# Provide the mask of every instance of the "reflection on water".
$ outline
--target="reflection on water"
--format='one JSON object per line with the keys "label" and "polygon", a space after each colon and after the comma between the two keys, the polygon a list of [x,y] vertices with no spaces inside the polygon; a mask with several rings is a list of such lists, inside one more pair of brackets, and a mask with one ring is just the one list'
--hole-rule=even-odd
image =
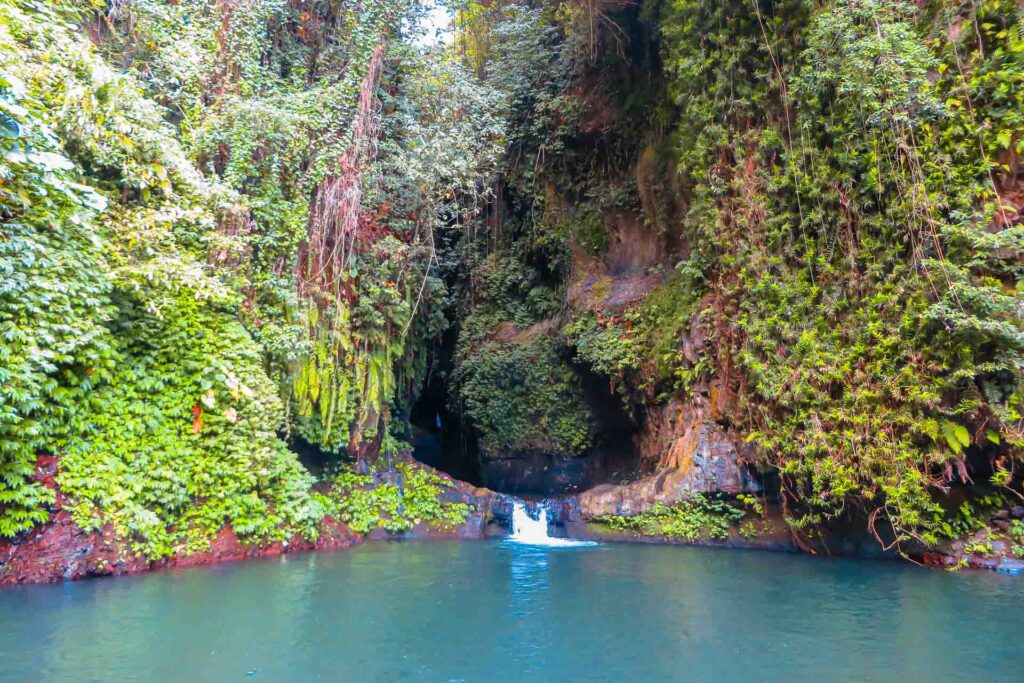
{"label": "reflection on water", "polygon": [[523,549],[514,549],[510,555],[510,584],[513,606],[517,617],[521,608],[524,616],[529,616],[530,606],[544,599],[544,594],[548,589],[548,556],[551,551],[545,548],[533,547],[527,547]]}
{"label": "reflection on water", "polygon": [[1018,640],[1023,580],[992,574],[951,574],[895,564],[831,560],[772,554],[671,547],[612,545],[565,549],[492,542],[371,544],[357,549],[121,579],[0,591],[0,679],[7,681],[484,681],[849,681],[1021,681]]}
{"label": "reflection on water", "polygon": [[512,664],[525,676],[536,677],[546,665],[545,650],[551,635],[546,625],[546,608],[549,595],[548,555],[552,550],[536,546],[509,547],[508,543],[501,549],[509,559],[508,599],[505,619],[508,641],[512,649],[509,653]]}

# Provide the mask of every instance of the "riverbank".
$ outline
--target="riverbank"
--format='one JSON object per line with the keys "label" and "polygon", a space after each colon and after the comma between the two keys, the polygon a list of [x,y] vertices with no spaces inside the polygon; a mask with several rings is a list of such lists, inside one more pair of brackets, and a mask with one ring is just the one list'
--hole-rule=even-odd
{"label": "riverbank", "polygon": [[[463,482],[436,470],[418,464],[448,482],[442,501],[469,505],[470,510],[461,525],[421,522],[406,530],[391,532],[379,527],[360,534],[341,520],[325,517],[315,540],[296,535],[284,540],[260,545],[245,542],[229,527],[221,528],[205,549],[154,560],[134,551],[127,540],[118,536],[109,524],[89,533],[76,525],[65,508],[66,500],[54,482],[60,460],[49,455],[38,458],[36,480],[55,492],[55,502],[50,521],[15,539],[0,541],[0,585],[51,583],[100,577],[132,575],[172,568],[191,567],[260,558],[349,548],[370,541],[435,540],[470,540],[508,536],[511,528],[515,498]],[[934,548],[908,548],[904,557],[891,548],[886,550],[865,530],[847,526],[827,529],[813,537],[797,536],[788,525],[779,506],[766,503],[748,526],[735,525],[720,534],[701,533],[685,537],[614,528],[591,511],[593,491],[577,495],[558,496],[532,503],[546,506],[552,536],[599,542],[656,545],[698,546],[875,559],[908,560],[927,567],[990,570],[1012,575],[1024,575],[1024,561],[1009,556],[1007,548],[995,547],[987,554],[975,551],[993,545],[961,540]],[[619,506],[639,506],[645,501],[621,499],[632,487],[606,487],[600,494],[601,499],[616,498]]]}
{"label": "riverbank", "polygon": [[475,539],[503,533],[511,514],[510,499],[485,489],[480,489],[428,468],[450,484],[442,497],[445,502],[469,504],[472,509],[460,526],[423,522],[401,532],[389,532],[379,528],[361,534],[341,520],[326,516],[319,526],[319,535],[315,540],[296,535],[281,541],[263,544],[246,543],[227,525],[211,538],[207,548],[160,559],[150,559],[133,550],[129,541],[117,535],[109,523],[96,531],[85,531],[74,522],[66,507],[68,501],[55,482],[59,459],[51,456],[41,456],[37,461],[35,480],[54,492],[55,500],[49,521],[16,538],[0,540],[0,585],[50,583],[106,576],[122,576],[178,567],[190,567],[281,555],[348,548],[368,540],[443,539]]}
{"label": "riverbank", "polygon": [[[407,532],[393,533],[379,529],[360,535],[338,520],[326,520],[319,539],[311,541],[299,537],[262,546],[247,545],[229,528],[222,528],[206,550],[159,560],[149,560],[132,552],[125,542],[116,538],[108,527],[88,534],[75,525],[66,512],[58,512],[51,522],[18,539],[0,544],[0,586],[53,583],[103,577],[127,576],[175,568],[193,567],[277,556],[346,549],[368,542],[420,540],[476,540],[507,536],[506,521],[497,522],[491,511],[474,511],[467,523],[453,529],[423,524]],[[800,547],[789,530],[771,522],[768,529],[754,536],[743,536],[735,532],[724,538],[707,537],[685,540],[668,536],[645,536],[632,532],[615,530],[598,523],[579,521],[556,523],[555,534],[560,537],[608,543],[707,547],[870,559],[901,560],[897,554],[842,540],[830,549],[819,547],[811,551]],[[995,557],[966,553],[956,554],[945,551],[924,551],[908,558],[924,567],[948,569],[954,568],[993,571],[1016,576],[1024,575],[1024,561],[1006,557]]]}

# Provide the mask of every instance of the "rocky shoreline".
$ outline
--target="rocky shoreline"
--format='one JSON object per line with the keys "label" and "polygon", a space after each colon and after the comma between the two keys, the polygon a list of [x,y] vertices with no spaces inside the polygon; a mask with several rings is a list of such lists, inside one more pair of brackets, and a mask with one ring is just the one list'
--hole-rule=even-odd
{"label": "rocky shoreline", "polygon": [[[52,583],[102,577],[132,575],[175,568],[194,567],[290,554],[346,549],[367,542],[422,540],[473,540],[507,537],[507,511],[491,508],[485,512],[477,510],[465,524],[454,529],[439,528],[424,524],[410,531],[397,534],[378,529],[367,534],[357,534],[340,521],[326,519],[317,541],[295,538],[262,546],[245,545],[228,527],[218,533],[207,550],[160,560],[150,560],[134,554],[106,528],[96,532],[86,533],[74,524],[66,512],[58,512],[49,523],[16,540],[0,543],[0,586]],[[617,531],[589,521],[560,520],[555,514],[553,534],[563,537],[604,542],[695,546],[811,554],[822,556],[849,556],[867,559],[898,559],[898,555],[874,550],[867,544],[853,544],[849,539],[841,540],[832,548],[821,546],[811,550],[798,544],[789,530],[777,522],[768,522],[766,531],[748,538],[735,533],[724,539],[703,538],[684,540],[663,536],[646,536],[626,531]],[[992,557],[936,551],[913,553],[909,559],[926,567],[947,569],[954,568],[995,571],[1014,576],[1024,575],[1024,561],[1005,557]]]}
{"label": "rocky shoreline", "polygon": [[[190,567],[289,554],[349,548],[367,541],[382,541],[501,538],[509,534],[514,498],[444,476],[452,486],[443,496],[447,501],[469,503],[473,510],[462,525],[451,527],[422,523],[405,532],[393,533],[379,528],[363,534],[354,531],[341,521],[326,517],[315,542],[299,536],[265,545],[244,544],[229,527],[222,528],[205,550],[152,561],[137,554],[108,526],[88,533],[76,525],[63,507],[64,499],[54,482],[58,459],[46,456],[39,458],[36,479],[57,493],[51,521],[17,538],[0,542],[0,586],[71,581],[107,576],[122,576],[180,567]],[[798,538],[784,520],[781,509],[767,504],[759,520],[756,534],[743,534],[732,528],[727,537],[684,539],[617,530],[594,520],[605,514],[640,514],[659,502],[669,504],[692,492],[693,473],[685,476],[676,471],[665,471],[649,479],[622,485],[605,485],[577,494],[545,498],[553,536],[606,542],[704,546],[879,559],[900,559],[898,552],[884,550],[867,532],[841,528],[826,530],[813,540]],[[995,556],[969,552],[971,545],[960,542],[938,548],[910,550],[907,558],[926,567],[990,570],[1012,575],[1024,575],[1024,561],[1003,555]],[[739,491],[749,486],[748,482],[735,476],[735,463],[714,457],[709,464],[699,457],[697,463],[716,471],[719,488],[731,481]]]}
{"label": "rocky shoreline", "polygon": [[109,525],[88,533],[73,522],[70,514],[64,507],[66,500],[54,482],[59,458],[43,455],[37,461],[36,480],[55,492],[56,499],[48,522],[16,538],[0,540],[0,586],[20,584],[51,583],[107,576],[121,576],[179,567],[190,567],[281,555],[348,548],[366,541],[418,539],[474,539],[503,533],[501,526],[495,527],[494,519],[510,519],[511,499],[445,476],[452,485],[444,497],[450,501],[470,503],[474,510],[460,527],[451,528],[423,523],[405,532],[389,533],[380,528],[363,535],[351,529],[344,522],[328,517],[321,523],[319,537],[314,541],[298,536],[282,541],[261,545],[246,544],[228,527],[222,528],[210,542],[208,549],[153,561],[133,552],[128,542],[118,537]]}

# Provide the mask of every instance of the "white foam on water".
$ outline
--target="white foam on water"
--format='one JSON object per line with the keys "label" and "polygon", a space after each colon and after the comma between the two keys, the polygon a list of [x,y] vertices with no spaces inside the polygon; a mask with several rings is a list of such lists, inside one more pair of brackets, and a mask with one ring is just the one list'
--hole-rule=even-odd
{"label": "white foam on water", "polygon": [[513,532],[508,540],[512,542],[522,544],[555,547],[576,547],[597,545],[597,542],[550,537],[548,533],[548,526],[547,511],[542,504],[539,508],[538,519],[534,519],[522,501],[515,501],[513,511]]}

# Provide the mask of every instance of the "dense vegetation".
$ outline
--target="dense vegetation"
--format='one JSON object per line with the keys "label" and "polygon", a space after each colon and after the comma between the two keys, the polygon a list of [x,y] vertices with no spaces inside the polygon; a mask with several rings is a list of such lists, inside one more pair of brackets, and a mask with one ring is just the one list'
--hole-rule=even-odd
{"label": "dense vegetation", "polygon": [[[1010,483],[1020,441],[1021,358],[1019,229],[1011,201],[1020,138],[1021,18],[1016,2],[934,3],[924,13],[910,3],[840,2],[815,12],[813,4],[787,3],[787,14],[747,17],[745,41],[734,24],[723,34],[725,12],[683,2],[667,11],[666,25],[689,39],[668,50],[680,111],[679,137],[694,194],[688,217],[696,258],[704,263],[710,302],[725,311],[716,362],[737,366],[741,421],[770,464],[781,471],[789,499],[798,503],[798,524],[813,524],[859,500],[900,538],[918,537],[930,543],[947,528],[934,493],[955,482]],[[720,60],[751,75],[739,97],[694,99],[695,92],[723,93],[736,74],[709,72],[698,66],[692,46],[698,36],[708,36]]]}
{"label": "dense vegetation", "polygon": [[[456,219],[476,190],[473,173],[497,152],[482,92],[455,63],[426,59],[395,39],[381,96],[389,113],[372,156],[338,162],[352,144],[352,120],[368,112],[358,93],[382,89],[383,51],[410,7],[373,6],[359,11],[329,2],[309,11],[298,3],[131,2],[55,4],[43,0],[0,4],[3,213],[0,367],[0,534],[12,536],[46,520],[54,494],[32,478],[37,452],[61,454],[58,484],[75,521],[87,530],[107,523],[152,558],[202,547],[225,523],[252,543],[316,531],[331,506],[311,489],[313,480],[282,440],[292,431],[328,449],[375,447],[399,450],[385,416],[406,399],[427,364],[423,340],[445,323],[437,308],[444,286],[427,275],[430,235],[437,224]],[[298,267],[300,251],[310,264],[315,232],[338,216],[310,218],[310,200],[353,169],[345,164],[358,164],[356,179],[377,177],[353,211],[360,221],[329,275]]]}
{"label": "dense vegetation", "polygon": [[686,541],[694,541],[700,539],[722,540],[728,538],[731,531],[736,527],[740,534],[747,536],[757,535],[758,531],[755,514],[763,512],[757,497],[741,494],[735,503],[697,493],[692,497],[670,506],[658,502],[649,511],[631,516],[613,515],[597,517],[596,521],[616,531],[630,531],[645,536],[659,536]]}
{"label": "dense vegetation", "polygon": [[[56,496],[34,476],[39,454],[59,455],[58,493],[77,524],[88,530],[109,524],[137,550],[154,558],[199,549],[225,524],[253,544],[317,531],[325,515],[342,516],[357,530],[404,530],[420,519],[455,525],[469,510],[444,502],[442,481],[403,463],[398,490],[377,456],[409,453],[409,413],[427,377],[440,372],[448,407],[485,457],[528,450],[582,457],[608,440],[583,376],[599,376],[637,425],[659,404],[713,399],[728,408],[715,418],[744,436],[749,466],[772,484],[793,528],[808,533],[832,520],[861,515],[881,541],[930,545],[976,531],[991,511],[1020,503],[1024,419],[1020,152],[1024,151],[1024,16],[1017,0],[647,0],[643,2],[459,2],[452,45],[425,48],[416,41],[424,8],[411,0],[178,0],[0,0],[0,535],[13,537],[47,521]],[[688,537],[704,526],[716,532],[739,520],[725,502],[700,500],[617,524]],[[294,452],[298,445],[357,462],[319,489]]]}
{"label": "dense vegetation", "polygon": [[[1018,504],[1022,420],[1020,152],[1024,143],[1020,96],[1024,67],[1024,19],[1019,3],[999,0],[924,3],[842,0],[827,3],[667,0],[639,6],[607,4],[464,11],[466,52],[489,79],[512,81],[517,96],[510,120],[502,235],[529,281],[541,262],[551,286],[565,288],[603,254],[611,266],[590,281],[590,297],[559,296],[571,309],[512,311],[501,317],[523,330],[547,316],[577,361],[604,375],[629,404],[649,407],[668,400],[708,400],[728,406],[719,420],[741,431],[754,453],[749,463],[780,485],[780,500],[794,528],[809,533],[831,520],[860,516],[885,544],[914,540],[926,546],[976,530],[992,509]],[[660,277],[656,288],[623,308],[605,304],[620,277],[610,245],[631,240],[626,213],[676,259],[641,264]],[[486,397],[491,415],[473,418],[488,432],[510,409]],[[497,309],[491,287],[464,324]],[[540,300],[536,286],[521,287],[501,301]],[[537,424],[573,405],[563,399],[545,410]],[[489,349],[474,362],[495,364],[496,351]],[[488,389],[468,384],[466,402]],[[589,417],[576,409],[580,435]],[[509,67],[507,54],[523,56]]]}

